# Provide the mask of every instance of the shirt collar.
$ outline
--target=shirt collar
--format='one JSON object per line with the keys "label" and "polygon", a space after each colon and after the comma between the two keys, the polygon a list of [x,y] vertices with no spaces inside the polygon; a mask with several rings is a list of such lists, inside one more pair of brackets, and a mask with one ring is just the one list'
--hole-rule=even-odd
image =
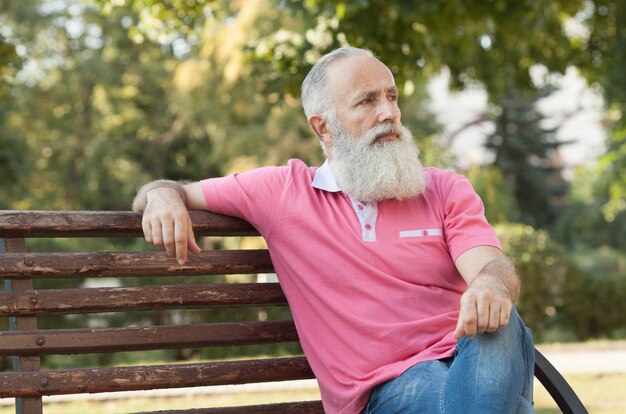
{"label": "shirt collar", "polygon": [[313,187],[322,190],[330,192],[337,192],[341,191],[327,159],[320,168],[316,169],[312,184]]}

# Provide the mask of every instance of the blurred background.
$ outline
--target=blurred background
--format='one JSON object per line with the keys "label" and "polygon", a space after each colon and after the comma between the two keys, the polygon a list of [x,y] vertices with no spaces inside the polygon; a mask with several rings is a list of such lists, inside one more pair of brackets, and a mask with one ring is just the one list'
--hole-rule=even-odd
{"label": "blurred background", "polygon": [[298,158],[319,166],[323,156],[299,106],[299,85],[311,65],[323,54],[345,44],[371,49],[393,71],[400,90],[404,123],[412,129],[426,164],[466,173],[485,202],[488,219],[495,225],[506,250],[520,272],[524,288],[519,307],[539,342],[626,339],[626,3],[622,0],[420,0],[296,1],[292,0],[3,0],[0,5],[0,209],[127,210],[138,186],[155,178],[197,180]]}

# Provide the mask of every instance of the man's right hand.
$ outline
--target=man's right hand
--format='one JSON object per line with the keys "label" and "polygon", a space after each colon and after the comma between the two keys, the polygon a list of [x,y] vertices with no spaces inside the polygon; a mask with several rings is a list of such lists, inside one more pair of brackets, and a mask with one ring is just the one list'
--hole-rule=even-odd
{"label": "man's right hand", "polygon": [[142,225],[143,231],[146,241],[161,250],[165,250],[169,255],[176,258],[179,264],[183,264],[187,261],[188,251],[198,254],[201,250],[195,240],[191,221],[187,207],[178,192],[172,188],[158,187],[147,192],[147,203],[143,214]]}

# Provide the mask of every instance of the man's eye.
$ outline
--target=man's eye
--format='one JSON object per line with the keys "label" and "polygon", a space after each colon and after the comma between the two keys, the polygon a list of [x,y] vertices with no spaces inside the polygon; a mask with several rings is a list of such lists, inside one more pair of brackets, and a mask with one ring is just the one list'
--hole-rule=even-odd
{"label": "man's eye", "polygon": [[390,95],[389,98],[390,101],[395,102],[398,100],[398,96],[396,95]]}
{"label": "man's eye", "polygon": [[359,102],[359,105],[362,105],[367,104],[371,102],[371,99],[367,98],[368,99],[364,99]]}

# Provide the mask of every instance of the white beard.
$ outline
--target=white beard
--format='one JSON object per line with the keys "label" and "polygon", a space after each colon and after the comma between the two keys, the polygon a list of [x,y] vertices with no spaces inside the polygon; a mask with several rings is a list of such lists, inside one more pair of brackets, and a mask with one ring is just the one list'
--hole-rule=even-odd
{"label": "white beard", "polygon": [[[370,202],[395,199],[404,199],[417,196],[424,192],[426,185],[426,177],[421,163],[419,159],[419,152],[413,143],[411,132],[401,124],[382,123],[372,128],[362,138],[356,138],[348,135],[334,113],[329,115],[329,121],[334,135],[332,143],[332,159],[329,164],[341,190],[352,198],[365,203]],[[399,138],[391,141],[376,142],[377,136],[391,132],[396,133]]]}

